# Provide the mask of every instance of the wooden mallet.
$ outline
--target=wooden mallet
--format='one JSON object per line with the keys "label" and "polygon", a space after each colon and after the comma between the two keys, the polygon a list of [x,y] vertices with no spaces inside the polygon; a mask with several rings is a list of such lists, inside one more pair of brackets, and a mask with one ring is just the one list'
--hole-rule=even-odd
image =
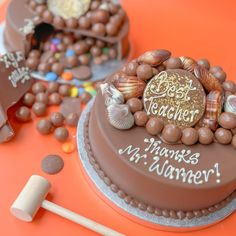
{"label": "wooden mallet", "polygon": [[122,234],[82,216],[62,207],[49,201],[45,200],[51,186],[50,182],[46,179],[38,175],[32,175],[19,195],[15,201],[12,205],[10,209],[11,213],[16,217],[22,220],[27,222],[31,222],[40,207],[41,207],[60,216],[72,221],[85,227],[102,235],[113,236],[122,236]]}

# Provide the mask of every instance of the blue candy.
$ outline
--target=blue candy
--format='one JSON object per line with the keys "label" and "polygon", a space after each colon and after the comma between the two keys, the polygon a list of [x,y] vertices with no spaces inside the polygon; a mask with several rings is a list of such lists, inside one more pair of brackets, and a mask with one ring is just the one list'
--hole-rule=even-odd
{"label": "blue candy", "polygon": [[57,45],[61,43],[61,39],[55,38],[54,38],[50,41],[54,44]]}
{"label": "blue candy", "polygon": [[57,74],[53,72],[50,72],[46,74],[45,79],[48,81],[53,81],[57,80],[58,76]]}
{"label": "blue candy", "polygon": [[75,51],[71,49],[68,49],[66,52],[65,56],[68,57],[74,56],[75,55]]}
{"label": "blue candy", "polygon": [[81,94],[85,92],[85,89],[81,87],[79,88],[78,89],[78,94]]}

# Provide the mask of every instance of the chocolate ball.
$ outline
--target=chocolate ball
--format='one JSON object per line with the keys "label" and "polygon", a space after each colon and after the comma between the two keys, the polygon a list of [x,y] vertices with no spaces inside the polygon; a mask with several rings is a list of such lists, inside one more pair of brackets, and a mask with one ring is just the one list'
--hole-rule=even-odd
{"label": "chocolate ball", "polygon": [[225,91],[228,91],[234,94],[235,92],[236,94],[236,84],[232,81],[228,80],[228,81],[223,82],[223,84],[222,84]]}
{"label": "chocolate ball", "polygon": [[197,64],[201,66],[206,68],[208,71],[210,68],[210,64],[208,60],[204,58],[200,59],[197,61]]}
{"label": "chocolate ball", "polygon": [[39,133],[44,135],[49,134],[52,130],[52,125],[50,121],[46,119],[42,119],[37,123],[36,128],[37,129]]}
{"label": "chocolate ball", "polygon": [[180,59],[178,58],[171,58],[167,59],[164,63],[164,64],[167,70],[168,69],[181,69],[182,67],[182,63]]}
{"label": "chocolate ball", "polygon": [[236,150],[236,135],[234,135],[231,142],[231,144]]}
{"label": "chocolate ball", "polygon": [[138,64],[136,61],[132,61],[128,63],[125,67],[125,73],[129,76],[135,76],[137,75],[136,71],[139,65]]}
{"label": "chocolate ball", "polygon": [[110,4],[109,2],[109,9],[111,13],[112,14],[116,14],[118,12],[119,8],[119,6],[118,5],[111,2]]}
{"label": "chocolate ball", "polygon": [[204,145],[211,144],[213,142],[214,136],[213,132],[208,128],[206,127],[202,127],[200,128],[199,128],[198,132],[199,138],[199,142],[202,144],[206,144]]}
{"label": "chocolate ball", "polygon": [[26,93],[23,98],[23,101],[22,101],[24,105],[28,107],[32,107],[33,103],[34,105],[35,100],[35,96],[31,93]]}
{"label": "chocolate ball", "polygon": [[98,35],[99,36],[104,36],[106,33],[106,29],[104,24],[100,23],[95,23],[92,27],[92,32]]}
{"label": "chocolate ball", "polygon": [[157,135],[157,134],[161,133],[162,129],[163,129],[164,125],[163,121],[160,119],[155,117],[151,117],[146,124],[146,129],[149,134],[153,135]]}
{"label": "chocolate ball", "polygon": [[60,94],[56,92],[49,95],[49,104],[52,105],[57,105],[61,104],[62,100],[60,95],[58,95]]}
{"label": "chocolate ball", "polygon": [[127,104],[129,107],[131,112],[134,113],[138,111],[141,111],[143,107],[143,104],[141,100],[137,98],[130,98],[129,100],[128,98]]}
{"label": "chocolate ball", "polygon": [[60,86],[59,83],[55,82],[49,82],[47,90],[48,93],[53,93],[58,92],[59,86]]}
{"label": "chocolate ball", "polygon": [[106,24],[109,20],[109,15],[108,11],[101,9],[99,9],[97,10],[93,12],[92,11],[91,19],[93,23],[102,23]]}
{"label": "chocolate ball", "polygon": [[91,10],[96,10],[100,5],[100,1],[96,0],[94,0],[92,1],[90,6]]}
{"label": "chocolate ball", "polygon": [[67,117],[66,118],[66,123],[68,126],[72,126],[76,127],[78,123],[79,117],[77,113],[69,113]]}
{"label": "chocolate ball", "polygon": [[182,136],[181,140],[183,144],[188,145],[188,146],[191,145],[195,144],[198,140],[198,131],[196,129],[192,128],[185,128],[182,132]]}
{"label": "chocolate ball", "polygon": [[37,58],[39,58],[41,54],[39,50],[34,49],[30,51],[28,57]]}
{"label": "chocolate ball", "polygon": [[219,79],[217,80],[221,83],[225,82],[226,78],[226,74],[223,70],[219,70],[217,71],[213,73],[212,73],[216,79]]}
{"label": "chocolate ball", "polygon": [[57,62],[57,59],[54,57],[50,57],[48,60],[48,64],[53,64]]}
{"label": "chocolate ball", "polygon": [[35,99],[37,102],[44,103],[46,105],[47,105],[49,101],[48,96],[48,94],[43,92],[39,92],[41,93],[37,93],[35,97]]}
{"label": "chocolate ball", "polygon": [[72,36],[68,35],[67,35],[63,37],[63,43],[67,45],[69,45],[73,44],[74,39],[73,38]]}
{"label": "chocolate ball", "polygon": [[91,26],[91,22],[90,18],[89,18],[85,16],[81,16],[79,19],[79,27],[82,29],[89,29]]}
{"label": "chocolate ball", "polygon": [[100,56],[102,53],[102,49],[95,45],[91,47],[90,52],[94,57]]}
{"label": "chocolate ball", "polygon": [[141,64],[143,65],[139,65],[137,68],[137,75],[139,79],[146,80],[150,79],[153,75],[152,67],[151,66],[146,64]]}
{"label": "chocolate ball", "polygon": [[42,116],[46,115],[46,106],[47,108],[46,104],[39,102],[35,102],[32,107],[32,109],[35,115],[40,117],[41,116]]}
{"label": "chocolate ball", "polygon": [[90,61],[89,55],[88,57],[85,53],[84,55],[80,55],[78,58],[80,63],[83,65],[88,65]]}
{"label": "chocolate ball", "polygon": [[170,143],[176,143],[181,139],[182,133],[181,129],[175,125],[173,124],[166,124],[162,132],[162,136],[164,139],[165,140]]}
{"label": "chocolate ball", "polygon": [[68,68],[72,68],[78,66],[79,61],[78,60],[77,56],[75,55],[73,56],[69,56],[71,57],[66,58],[66,65]]}
{"label": "chocolate ball", "polygon": [[57,50],[61,52],[65,52],[67,50],[67,46],[63,43],[59,43],[57,46]]}
{"label": "chocolate ball", "polygon": [[107,23],[105,27],[106,31],[106,32],[109,36],[113,36],[117,35],[118,31],[118,28],[116,24],[112,23]]}
{"label": "chocolate ball", "polygon": [[53,21],[53,25],[57,28],[61,29],[65,27],[65,22],[63,18],[59,16],[54,16]]}
{"label": "chocolate ball", "polygon": [[44,84],[40,82],[37,82],[33,84],[32,88],[32,92],[35,94],[42,92],[45,92],[46,90],[46,88]]}
{"label": "chocolate ball", "polygon": [[212,66],[214,67],[210,67],[209,71],[213,74],[217,72],[218,71],[224,70],[221,68],[223,67],[217,66]]}
{"label": "chocolate ball", "polygon": [[35,9],[36,13],[40,16],[42,16],[42,15],[47,8],[45,5],[38,5]]}
{"label": "chocolate ball", "polygon": [[138,111],[134,113],[134,117],[135,123],[137,126],[145,126],[148,120],[148,117],[145,111]]}
{"label": "chocolate ball", "polygon": [[42,17],[46,23],[52,23],[53,21],[53,15],[49,10],[45,10],[42,14]]}
{"label": "chocolate ball", "polygon": [[88,46],[86,42],[84,41],[80,41],[78,42],[74,45],[74,49],[77,55],[80,55],[85,54],[88,50]]}
{"label": "chocolate ball", "polygon": [[103,63],[101,62],[103,62],[101,57],[94,57],[93,60],[94,64],[99,65]]}
{"label": "chocolate ball", "polygon": [[236,115],[235,115],[232,113],[226,112],[224,112],[219,116],[218,121],[221,126],[226,129],[234,129],[236,126]]}
{"label": "chocolate ball", "polygon": [[29,57],[26,61],[26,66],[32,70],[36,70],[38,66],[39,62],[39,59],[35,57]]}
{"label": "chocolate ball", "polygon": [[90,100],[92,98],[91,94],[87,92],[83,92],[80,96],[81,102],[85,104],[87,104]]}
{"label": "chocolate ball", "polygon": [[108,55],[110,59],[116,59],[117,55],[117,52],[115,48],[110,48],[108,52]]}
{"label": "chocolate ball", "polygon": [[232,139],[232,135],[231,131],[223,128],[218,128],[215,133],[215,137],[218,142],[222,144],[228,144],[230,143]]}
{"label": "chocolate ball", "polygon": [[51,69],[51,65],[48,63],[40,63],[38,66],[38,71],[44,73],[46,73],[50,71]]}
{"label": "chocolate ball", "polygon": [[71,29],[75,29],[78,25],[78,23],[77,19],[73,18],[68,18],[70,19],[66,20],[66,26]]}
{"label": "chocolate ball", "polygon": [[70,86],[68,85],[61,85],[59,88],[59,93],[60,95],[65,97],[70,95]]}
{"label": "chocolate ball", "polygon": [[59,112],[53,112],[52,114],[51,112],[50,119],[51,123],[56,127],[58,127],[63,126],[64,122],[64,116]]}
{"label": "chocolate ball", "polygon": [[31,112],[29,108],[25,106],[23,106],[19,108],[16,112],[16,119],[21,122],[27,122],[31,120]]}
{"label": "chocolate ball", "polygon": [[107,45],[106,44],[104,41],[100,40],[96,40],[96,44],[95,42],[96,46],[98,46],[99,48],[103,48]]}
{"label": "chocolate ball", "polygon": [[64,68],[62,64],[58,62],[57,62],[53,64],[52,65],[51,70],[58,75],[60,75],[64,72]]}
{"label": "chocolate ball", "polygon": [[89,37],[85,38],[85,40],[84,40],[89,48],[91,48],[91,45],[92,47],[95,43],[95,39],[91,38],[87,38]]}
{"label": "chocolate ball", "polygon": [[54,136],[57,140],[61,142],[65,142],[68,138],[69,137],[69,133],[67,129],[64,127],[60,127],[56,128],[54,132]]}

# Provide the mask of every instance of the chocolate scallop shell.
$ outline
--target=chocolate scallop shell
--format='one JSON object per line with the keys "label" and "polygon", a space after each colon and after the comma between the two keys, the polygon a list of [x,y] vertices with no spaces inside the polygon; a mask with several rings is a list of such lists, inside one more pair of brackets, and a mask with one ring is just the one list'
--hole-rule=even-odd
{"label": "chocolate scallop shell", "polygon": [[201,66],[196,66],[194,69],[194,74],[199,80],[203,86],[208,92],[216,90],[222,92],[223,90],[223,89],[219,81],[205,68]]}
{"label": "chocolate scallop shell", "polygon": [[225,103],[224,108],[225,111],[228,112],[232,113],[236,115],[236,95],[231,95],[229,96],[228,96]]}
{"label": "chocolate scallop shell", "polygon": [[218,125],[218,118],[220,115],[222,111],[223,101],[224,100],[221,92],[217,90],[213,91],[212,91],[207,95],[206,102],[206,107],[204,115],[200,123],[201,126],[207,127],[214,131],[217,129]]}
{"label": "chocolate scallop shell", "polygon": [[197,62],[193,59],[189,57],[183,56],[179,57],[179,59],[180,59],[182,63],[183,69],[189,71],[189,72],[193,72],[195,67],[197,66]]}
{"label": "chocolate scallop shell", "polygon": [[122,76],[118,77],[118,76],[113,79],[113,83],[116,88],[117,89],[122,93],[126,101],[127,100],[131,98],[137,97],[137,98],[142,96],[145,88],[146,87],[146,83],[142,80],[141,80],[134,76]]}
{"label": "chocolate scallop shell", "polygon": [[156,66],[159,65],[165,61],[171,56],[171,52],[167,50],[161,49],[158,50],[148,51],[143,54],[138,58],[138,62],[141,63],[145,63],[152,66]]}

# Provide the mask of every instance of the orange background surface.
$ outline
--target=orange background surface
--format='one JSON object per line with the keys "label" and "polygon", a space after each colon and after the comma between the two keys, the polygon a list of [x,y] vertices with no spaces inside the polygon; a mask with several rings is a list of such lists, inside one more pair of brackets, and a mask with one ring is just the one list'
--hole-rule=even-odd
{"label": "orange background surface", "polygon": [[[61,205],[119,231],[127,235],[172,236],[180,234],[158,231],[132,221],[121,215],[101,200],[87,182],[84,175],[76,152],[70,155],[61,153],[61,145],[51,135],[43,137],[38,134],[35,128],[36,121],[22,125],[14,122],[14,127],[18,131],[14,140],[6,144],[0,145],[0,236],[27,236],[31,235],[38,236],[62,236],[66,235],[73,236],[87,235],[92,236],[96,234],[86,229],[41,209],[32,223],[24,223],[14,218],[9,212],[9,207],[30,176],[34,174],[39,174],[49,179],[53,183],[49,198]],[[122,2],[130,18],[131,24],[130,39],[136,56],[148,49],[163,48],[171,50],[174,56],[188,55],[196,58],[207,57],[213,65],[221,65],[227,73],[229,79],[235,80],[236,52],[236,16],[235,12],[236,6],[236,0],[210,0],[206,1],[200,0],[123,0]],[[236,213],[220,223],[204,230],[184,234],[193,236],[226,235],[236,235]],[[66,163],[62,172],[54,176],[45,175],[40,169],[40,163],[43,157],[51,152],[61,155]],[[1,7],[0,19],[3,20],[6,6],[6,1]],[[70,132],[75,134],[75,129]]]}

